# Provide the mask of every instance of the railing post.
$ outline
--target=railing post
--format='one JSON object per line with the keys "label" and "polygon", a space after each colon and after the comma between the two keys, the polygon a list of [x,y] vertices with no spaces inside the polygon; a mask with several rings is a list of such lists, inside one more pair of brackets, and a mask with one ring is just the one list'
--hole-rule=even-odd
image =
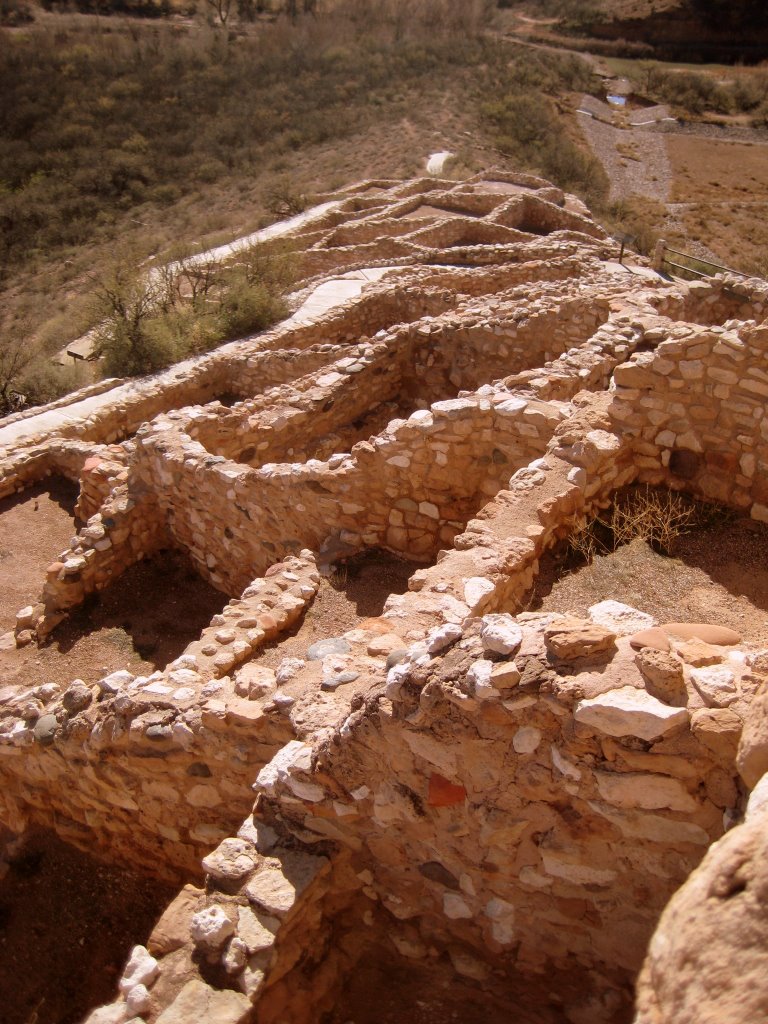
{"label": "railing post", "polygon": [[659,239],[656,244],[652,259],[652,268],[658,272],[662,271],[664,259],[664,255],[666,248],[666,241],[663,239]]}

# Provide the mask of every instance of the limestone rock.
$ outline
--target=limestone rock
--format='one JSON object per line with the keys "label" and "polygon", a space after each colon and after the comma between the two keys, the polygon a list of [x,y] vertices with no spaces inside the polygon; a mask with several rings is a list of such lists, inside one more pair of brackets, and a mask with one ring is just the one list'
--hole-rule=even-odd
{"label": "limestone rock", "polygon": [[204,891],[187,883],[165,910],[153,929],[147,944],[148,951],[153,955],[162,957],[183,947],[189,939],[191,919]]}
{"label": "limestone rock", "polygon": [[480,635],[485,653],[494,653],[509,656],[514,656],[521,646],[523,637],[522,631],[515,621],[512,615],[505,613],[485,615],[482,619]]}
{"label": "limestone rock", "polygon": [[267,858],[262,866],[245,887],[245,893],[250,901],[266,914],[281,918],[289,914],[295,904],[298,897],[328,864],[326,858],[299,853],[286,852],[279,858]]}
{"label": "limestone rock", "polygon": [[697,667],[710,666],[721,662],[723,658],[722,649],[698,639],[694,639],[675,644],[675,652],[687,665]]}
{"label": "limestone rock", "polygon": [[157,960],[149,954],[148,950],[143,945],[134,946],[119,982],[119,989],[124,995],[137,985],[142,984],[149,988],[157,977],[159,969]]}
{"label": "limestone rock", "polygon": [[235,683],[235,691],[238,696],[251,700],[256,700],[270,696],[276,690],[277,684],[275,672],[268,668],[252,663],[248,663],[236,672]]}
{"label": "limestone rock", "polygon": [[688,701],[688,692],[685,684],[683,668],[680,662],[670,653],[648,646],[640,649],[635,660],[645,681],[649,693],[661,701],[672,706],[685,707]]}
{"label": "limestone rock", "polygon": [[84,1021],[83,1024],[122,1024],[126,1019],[126,1008],[124,1003],[120,1002],[100,1007],[92,1011]]}
{"label": "limestone rock", "polygon": [[235,931],[235,927],[232,921],[223,908],[218,905],[212,905],[193,914],[190,924],[190,934],[195,944],[212,949],[219,949],[224,943]]}
{"label": "limestone rock", "polygon": [[642,630],[653,628],[657,625],[656,620],[648,614],[614,600],[606,600],[591,606],[588,610],[588,617],[592,622],[609,630],[619,636],[628,636]]}
{"label": "limestone rock", "polygon": [[648,741],[657,740],[688,722],[688,713],[685,709],[669,707],[646,692],[630,686],[625,686],[602,694],[594,698],[588,698],[577,703],[574,714],[575,720],[609,736],[633,736]]}
{"label": "limestone rock", "polygon": [[752,702],[749,715],[744,723],[743,731],[738,748],[737,765],[740,774],[749,788],[753,788],[759,780],[768,770],[768,692],[762,690]]}
{"label": "limestone rock", "polygon": [[240,881],[248,875],[255,869],[258,855],[250,843],[240,838],[227,838],[210,854],[203,859],[202,864],[204,870],[222,887],[227,891],[232,888],[236,888]]}
{"label": "limestone rock", "polygon": [[279,926],[279,920],[274,917],[270,917],[264,914],[258,915],[249,907],[238,907],[237,935],[247,949],[249,955],[272,947],[275,941],[275,935]]}
{"label": "limestone rock", "polygon": [[131,989],[126,995],[125,1000],[127,1016],[131,1017],[140,1016],[146,1012],[150,1006],[150,995],[147,987],[143,984],[138,984]]}
{"label": "limestone rock", "polygon": [[588,621],[570,617],[565,617],[559,621],[552,623],[545,628],[544,637],[548,653],[554,658],[565,661],[573,661],[590,658],[609,652],[615,647],[616,634],[610,630]]}
{"label": "limestone rock", "polygon": [[625,808],[654,809],[665,809],[686,813],[693,813],[698,809],[698,805],[683,784],[676,779],[660,775],[640,773],[619,773],[595,772],[599,792],[603,800],[616,807]]}
{"label": "limestone rock", "polygon": [[197,979],[188,982],[181,990],[174,1001],[157,1018],[156,1024],[244,1024],[251,1012],[251,1002],[244,994],[228,990],[216,990]]}
{"label": "limestone rock", "polygon": [[[728,764],[733,764],[736,759],[738,746],[742,734],[743,722],[730,708],[722,709],[700,709],[693,713],[691,720],[691,729],[696,739],[715,755]],[[763,772],[757,768],[755,773],[747,769],[749,774],[757,780]],[[768,746],[765,755],[765,763],[768,768]]]}
{"label": "limestone rock", "polygon": [[734,702],[738,696],[734,673],[729,669],[723,666],[710,666],[691,669],[690,674],[691,681],[707,706],[720,708],[725,707]]}
{"label": "limestone rock", "polygon": [[311,645],[307,651],[307,660],[311,661],[318,660],[322,660],[327,657],[331,656],[348,654],[351,649],[349,643],[342,638],[329,638],[317,642]]}
{"label": "limestone rock", "polygon": [[744,825],[738,826],[712,847],[700,865],[667,906],[654,933],[638,984],[636,1024],[754,1024],[765,1019],[768,1006],[768,976],[765,970],[765,951],[768,946],[768,817],[763,813]]}
{"label": "limestone rock", "polygon": [[71,684],[65,691],[62,696],[62,703],[68,714],[72,715],[86,708],[91,704],[93,697],[91,689],[82,680],[76,679]]}

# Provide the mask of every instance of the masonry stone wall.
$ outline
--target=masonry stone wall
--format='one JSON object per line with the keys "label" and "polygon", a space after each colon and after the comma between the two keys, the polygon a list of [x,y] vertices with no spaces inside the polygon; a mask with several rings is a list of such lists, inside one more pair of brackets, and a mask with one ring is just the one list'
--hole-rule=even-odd
{"label": "masonry stone wall", "polygon": [[768,490],[765,483],[768,466],[768,429],[764,406],[768,393],[768,374],[764,369],[768,339],[768,329],[748,323],[704,330],[682,325],[672,331],[652,352],[638,354],[615,371],[615,400],[611,410],[612,419],[633,437],[637,460],[647,479],[669,479],[709,500],[749,509],[754,518],[768,521]]}
{"label": "masonry stone wall", "polygon": [[[90,688],[81,682],[0,691],[0,819],[19,832],[33,822],[52,824],[67,840],[187,885],[125,968],[116,1002],[92,1015],[90,1024],[160,1024],[214,1018],[224,1024],[315,1024],[362,957],[394,956],[426,968],[438,962],[499,996],[519,993],[520,1011],[548,1023],[622,1024],[629,1018],[635,977],[664,904],[736,820],[767,768],[760,694],[768,685],[766,654],[736,640],[662,630],[667,650],[638,650],[635,633],[656,623],[650,612],[602,601],[581,618],[524,611],[542,556],[633,482],[664,483],[768,519],[764,295],[762,285],[727,280],[696,286],[657,279],[639,259],[632,274],[616,264],[610,241],[573,199],[537,179],[495,172],[464,182],[362,183],[340,194],[338,207],[298,238],[309,251],[307,276],[407,252],[406,265],[311,323],[294,320],[124,392],[71,430],[76,440],[40,436],[4,458],[6,495],[55,470],[80,481],[84,528],[48,571],[40,601],[24,610],[16,635],[45,637],[89,593],[115,583],[128,566],[165,544],[187,552],[199,573],[233,598],[180,658],[148,677],[117,671]],[[382,613],[301,651],[281,645],[308,613],[325,573],[351,555],[376,546],[421,562],[405,593],[389,597]],[[429,208],[409,232],[382,239],[375,226]],[[266,650],[293,652],[268,663]],[[643,1006],[658,1006],[659,985]]]}

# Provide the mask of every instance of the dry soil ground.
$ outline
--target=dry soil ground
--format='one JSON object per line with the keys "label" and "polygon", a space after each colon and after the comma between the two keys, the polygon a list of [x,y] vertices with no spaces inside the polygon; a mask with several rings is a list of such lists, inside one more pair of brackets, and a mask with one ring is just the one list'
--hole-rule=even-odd
{"label": "dry soil ground", "polygon": [[529,606],[531,610],[566,612],[584,616],[590,606],[603,600],[614,599],[651,614],[660,621],[710,622],[738,630],[746,642],[760,646],[768,646],[768,526],[738,518],[698,529],[675,540],[672,557],[656,553],[645,541],[636,540],[609,554],[597,556],[590,565],[575,567],[567,550],[551,553],[542,560],[541,571]]}
{"label": "dry soil ground", "polygon": [[[222,608],[229,598],[201,579],[184,556],[169,549],[132,567],[114,585],[87,601],[62,624],[43,645],[0,651],[0,677],[3,685],[22,684],[30,686],[52,681],[65,687],[76,677],[90,684],[107,673],[124,667],[137,674],[161,668],[180,654]],[[12,629],[18,608],[36,599],[42,588],[45,568],[67,545],[75,530],[72,514],[76,492],[66,481],[50,480],[0,504],[0,632]]]}
{"label": "dry soil ground", "polygon": [[382,551],[373,550],[349,559],[345,565],[340,565],[331,579],[322,579],[316,596],[303,618],[288,634],[283,634],[279,642],[266,646],[257,661],[262,666],[276,668],[285,657],[305,658],[309,646],[316,641],[330,637],[336,637],[358,626],[363,619],[380,616],[389,595],[403,593],[407,590],[409,577],[421,566]]}
{"label": "dry soil ground", "polygon": [[3,1024],[77,1024],[91,1008],[113,999],[116,982],[133,945],[146,941],[157,918],[176,891],[114,864],[107,865],[67,845],[50,832],[34,831],[27,834],[23,848],[11,854],[5,864],[2,857],[7,836],[0,835],[0,1019]]}
{"label": "dry soil ground", "polygon": [[365,955],[350,976],[336,1007],[323,1024],[568,1024],[564,1006],[571,991],[575,1001],[583,999],[585,980],[583,974],[558,977],[558,985],[565,998],[552,996],[546,977],[536,984],[530,977],[518,983],[511,979],[502,997],[486,992],[483,985],[458,974],[450,963],[442,960],[408,961],[404,958],[396,958],[385,949],[375,949]]}

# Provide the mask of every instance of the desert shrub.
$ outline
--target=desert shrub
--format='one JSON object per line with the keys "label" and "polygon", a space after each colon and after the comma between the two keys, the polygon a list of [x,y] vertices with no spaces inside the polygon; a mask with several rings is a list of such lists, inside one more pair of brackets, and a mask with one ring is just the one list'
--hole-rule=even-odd
{"label": "desert shrub", "polygon": [[569,547],[582,560],[590,564],[595,556],[607,554],[636,539],[643,540],[660,553],[670,556],[676,539],[696,528],[706,526],[726,515],[728,511],[721,507],[701,502],[684,494],[646,486],[629,489],[619,494],[606,512],[594,516],[579,526],[569,537]]}
{"label": "desert shrub", "polygon": [[136,376],[153,372],[191,355],[207,351],[224,341],[262,330],[286,316],[288,311],[283,292],[293,278],[290,257],[253,248],[241,251],[230,264],[213,261],[200,262],[183,253],[177,253],[174,261],[147,272],[139,269],[134,255],[124,254],[95,281],[93,317],[96,322],[97,350],[103,361],[105,376]]}
{"label": "desert shrub", "polygon": [[16,27],[34,21],[34,15],[30,6],[22,0],[0,0],[0,26]]}
{"label": "desert shrub", "polygon": [[632,196],[612,203],[605,209],[605,221],[614,232],[624,235],[629,235],[631,239],[629,246],[642,255],[650,257],[660,236],[660,227],[664,222],[666,211],[664,204],[644,197]]}
{"label": "desert shrub", "polygon": [[599,161],[567,135],[554,103],[548,96],[532,90],[514,92],[510,88],[493,101],[483,104],[483,114],[492,126],[496,146],[504,153],[513,157],[524,166],[538,172],[566,190],[578,192],[595,205],[599,205],[608,193],[607,177]]}

